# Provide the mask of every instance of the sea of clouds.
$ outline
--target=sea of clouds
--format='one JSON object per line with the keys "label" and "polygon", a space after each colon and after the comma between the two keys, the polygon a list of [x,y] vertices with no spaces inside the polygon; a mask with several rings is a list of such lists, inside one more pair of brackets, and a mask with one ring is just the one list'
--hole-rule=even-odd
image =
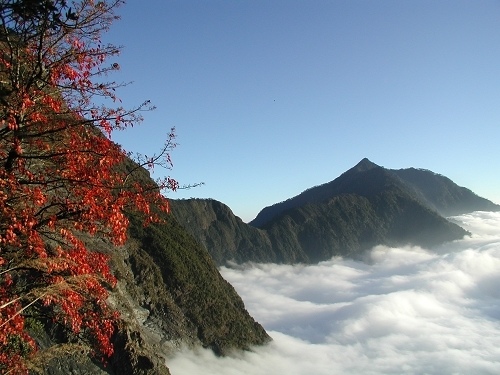
{"label": "sea of clouds", "polygon": [[367,254],[364,262],[337,258],[315,265],[297,265],[251,264],[221,269],[222,275],[236,288],[251,315],[264,326],[274,340],[268,345],[256,348],[251,352],[239,353],[229,357],[217,358],[209,350],[183,351],[167,362],[172,375],[191,374],[245,375],[282,374],[292,375],[353,374],[500,374],[500,213],[477,212],[451,218],[470,232],[473,236],[430,250],[414,247],[399,248],[377,247]]}

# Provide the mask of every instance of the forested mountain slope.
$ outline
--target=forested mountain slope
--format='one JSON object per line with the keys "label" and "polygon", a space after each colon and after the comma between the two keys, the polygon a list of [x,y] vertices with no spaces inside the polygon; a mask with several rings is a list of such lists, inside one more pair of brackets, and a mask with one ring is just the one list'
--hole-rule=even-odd
{"label": "forested mountain slope", "polygon": [[249,225],[245,224],[224,204],[213,200],[193,199],[172,201],[173,214],[186,229],[207,249],[218,264],[224,264],[227,260],[242,261],[293,263],[302,262],[310,263],[328,259],[335,255],[358,257],[366,250],[378,244],[393,246],[409,244],[428,247],[461,238],[469,233],[448,220],[442,215],[463,213],[478,210],[499,210],[499,206],[455,184],[451,180],[430,171],[413,169],[391,170],[379,166],[364,158],[356,165],[331,182],[312,188],[283,202],[264,208]]}
{"label": "forested mountain slope", "polygon": [[430,207],[434,209],[444,216],[451,216],[474,211],[496,211],[500,210],[500,205],[494,203],[477,195],[467,188],[459,186],[446,177],[427,170],[422,169],[408,168],[409,169],[390,170],[408,184],[413,189],[420,199]]}

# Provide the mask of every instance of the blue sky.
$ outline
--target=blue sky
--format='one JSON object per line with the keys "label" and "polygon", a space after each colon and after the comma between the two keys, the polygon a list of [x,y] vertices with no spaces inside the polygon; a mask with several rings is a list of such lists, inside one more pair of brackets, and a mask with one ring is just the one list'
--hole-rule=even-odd
{"label": "blue sky", "polygon": [[199,197],[216,199],[225,203],[245,221],[250,221],[264,207],[291,197],[310,187],[331,181],[365,157],[386,168],[426,168],[443,175],[500,204],[500,1],[463,0],[346,0],[342,1],[302,0],[211,0],[145,1],[131,0],[117,12],[123,18],[113,25],[105,40],[125,46],[119,60],[121,70],[114,79],[134,82],[118,93],[127,107],[150,99],[158,109],[144,114],[145,120],[141,126],[113,135],[127,150],[150,154],[161,147],[169,128],[176,126],[179,146],[172,155],[175,167],[169,174],[183,184],[205,182],[205,186],[170,194],[171,198]]}

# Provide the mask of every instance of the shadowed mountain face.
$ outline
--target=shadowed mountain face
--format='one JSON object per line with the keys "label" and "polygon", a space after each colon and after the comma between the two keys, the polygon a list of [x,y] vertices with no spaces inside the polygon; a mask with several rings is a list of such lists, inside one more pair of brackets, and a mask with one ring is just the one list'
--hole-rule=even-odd
{"label": "shadowed mountain face", "polygon": [[388,170],[377,165],[365,158],[352,168],[333,181],[307,190],[297,196],[283,202],[264,208],[249,225],[261,228],[274,217],[289,209],[299,207],[305,204],[323,202],[332,197],[343,194],[355,194],[368,197],[377,194],[391,186],[396,186],[410,197],[417,200],[422,204],[444,216],[448,216],[480,210],[489,211],[495,211],[500,210],[500,206],[478,196],[468,189],[457,185],[448,178],[427,170],[413,168],[396,170]]}
{"label": "shadowed mountain face", "polygon": [[422,169],[408,168],[410,169],[390,170],[396,175],[402,179],[414,192],[422,202],[434,209],[444,216],[451,216],[474,211],[496,211],[500,210],[500,206],[475,194],[470,190],[464,187],[460,187],[447,177]]}
{"label": "shadowed mountain face", "polygon": [[310,263],[326,260],[336,255],[358,257],[367,249],[380,244],[392,246],[409,244],[427,247],[461,238],[469,233],[445,219],[442,214],[455,214],[479,210],[498,210],[500,206],[477,196],[469,190],[458,186],[448,179],[429,171],[412,169],[395,171],[383,168],[364,158],[361,162],[331,182],[309,189],[290,199],[263,209],[249,225],[244,224],[240,219],[234,216],[228,207],[219,202],[211,200],[181,200],[172,202],[174,216],[205,246],[218,264],[223,264],[227,260],[265,262],[294,263],[301,262]]}
{"label": "shadowed mountain face", "polygon": [[250,224],[255,227],[262,228],[267,223],[285,211],[308,204],[318,203],[323,202],[335,196],[348,193],[365,192],[370,189],[375,189],[375,184],[373,182],[366,184],[359,180],[359,175],[375,169],[382,169],[380,167],[365,158],[354,167],[343,174],[335,180],[330,182],[307,190],[298,195],[283,202],[264,208]]}
{"label": "shadowed mountain face", "polygon": [[274,262],[278,261],[273,251],[271,242],[266,231],[254,227],[244,223],[239,217],[235,216],[228,206],[220,202],[209,199],[190,199],[188,200],[171,200],[172,215],[185,227],[187,231],[203,245],[206,249],[210,249],[210,254],[217,264],[223,264],[228,260],[233,260],[240,263],[252,259],[258,259],[263,262]]}

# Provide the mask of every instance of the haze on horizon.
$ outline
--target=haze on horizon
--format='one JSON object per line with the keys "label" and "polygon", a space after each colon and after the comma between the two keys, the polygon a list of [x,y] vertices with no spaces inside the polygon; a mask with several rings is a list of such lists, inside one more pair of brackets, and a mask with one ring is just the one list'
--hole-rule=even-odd
{"label": "haze on horizon", "polygon": [[500,107],[497,102],[500,95],[500,2],[491,0],[335,0],[331,1],[273,0],[232,1],[218,0],[152,0],[146,2],[130,1],[120,9],[122,20],[115,23],[106,39],[125,47],[118,61],[122,69],[116,79],[135,83],[117,92],[127,107],[150,99],[158,110],[145,114],[144,125],[116,135],[116,140],[128,150],[150,154],[161,147],[166,132],[175,125],[180,146],[173,152],[174,169],[169,173],[183,183],[206,182],[202,187],[169,195],[173,198],[195,197],[216,199],[226,204],[245,221],[251,221],[262,208],[296,195],[308,188],[331,181],[366,157],[381,166],[392,169],[415,167],[427,169],[445,176],[500,205]]}
{"label": "haze on horizon", "polygon": [[500,212],[476,212],[452,218],[470,232],[472,236],[433,249],[377,247],[367,254],[364,262],[338,258],[315,265],[293,265],[251,264],[221,268],[221,274],[232,284],[243,299],[250,314],[267,329],[274,340],[269,346],[254,348],[254,352],[238,353],[231,357],[216,358],[210,350],[184,351],[167,361],[172,374],[211,375],[263,375],[286,374],[293,375],[370,374],[500,374],[500,257]]}

